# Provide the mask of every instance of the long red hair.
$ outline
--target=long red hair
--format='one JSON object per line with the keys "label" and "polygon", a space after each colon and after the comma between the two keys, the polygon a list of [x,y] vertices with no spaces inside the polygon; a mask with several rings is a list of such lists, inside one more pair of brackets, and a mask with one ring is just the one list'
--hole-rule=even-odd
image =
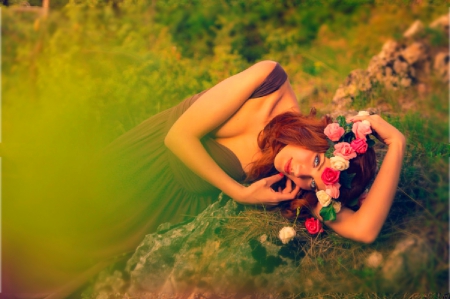
{"label": "long red hair", "polygon": [[[287,112],[274,117],[266,126],[260,134],[258,140],[258,144],[262,154],[260,159],[253,164],[251,169],[247,176],[247,181],[251,182],[277,173],[273,163],[275,157],[282,148],[289,144],[303,147],[309,150],[320,153],[324,153],[328,150],[329,146],[324,130],[327,125],[332,122],[331,117],[325,116],[320,119],[316,117],[316,111],[313,107],[308,115],[304,115],[296,112]],[[374,176],[376,171],[376,159],[374,150],[370,147],[365,154],[359,155],[355,158],[351,160],[350,166],[347,172],[356,174],[349,189],[341,187],[339,200],[344,205],[359,197]],[[305,217],[310,214],[309,210],[315,206],[318,202],[315,192],[305,190],[299,193],[298,198],[281,204],[282,215],[287,218],[292,218],[296,217],[297,208],[300,208],[300,217]]]}

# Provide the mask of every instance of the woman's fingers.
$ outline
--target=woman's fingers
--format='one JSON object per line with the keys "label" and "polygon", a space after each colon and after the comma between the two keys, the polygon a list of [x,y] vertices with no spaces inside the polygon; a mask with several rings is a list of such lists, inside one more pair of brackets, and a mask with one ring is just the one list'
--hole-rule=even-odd
{"label": "woman's fingers", "polygon": [[[290,193],[292,190],[292,182],[289,178],[288,180],[287,178],[285,188],[282,190],[281,191],[281,193]],[[280,189],[282,188],[278,188]]]}
{"label": "woman's fingers", "polygon": [[282,179],[284,177],[277,174],[272,176],[262,179],[254,183],[249,187],[253,190],[251,193],[255,203],[270,205],[275,205],[282,201],[285,201],[294,199],[300,190],[300,187],[295,185],[291,180],[287,179],[285,188],[284,189],[280,187],[276,190],[271,189],[272,185]]}
{"label": "woman's fingers", "polygon": [[294,199],[300,190],[300,188],[299,186],[295,186],[295,188],[292,188],[292,181],[288,179],[286,184],[286,188],[282,191],[284,192],[279,192],[278,202],[279,201],[291,200]]}
{"label": "woman's fingers", "polygon": [[348,119],[348,121],[355,122],[367,120],[369,121],[372,129],[372,133],[376,138],[385,143],[389,145],[393,142],[398,139],[404,139],[404,135],[400,132],[392,125],[378,115],[367,115],[365,116],[355,116]]}
{"label": "woman's fingers", "polygon": [[277,174],[270,176],[262,180],[265,182],[266,186],[270,187],[270,186],[279,181],[283,178],[284,175],[280,174]]}

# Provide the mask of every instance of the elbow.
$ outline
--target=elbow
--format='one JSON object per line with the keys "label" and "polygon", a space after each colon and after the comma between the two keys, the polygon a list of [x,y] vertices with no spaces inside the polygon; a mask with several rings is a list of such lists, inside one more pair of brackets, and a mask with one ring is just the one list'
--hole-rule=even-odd
{"label": "elbow", "polygon": [[376,240],[377,236],[378,235],[364,235],[366,236],[361,236],[358,241],[365,244],[370,244],[374,242]]}
{"label": "elbow", "polygon": [[377,236],[378,235],[371,235],[367,234],[363,235],[353,234],[355,235],[347,236],[342,236],[351,240],[365,244],[370,244],[374,242],[376,240]]}
{"label": "elbow", "polygon": [[169,131],[166,135],[164,139],[164,145],[168,148],[170,149],[173,148],[175,140],[173,132],[172,133],[170,129]]}
{"label": "elbow", "polygon": [[367,230],[361,230],[357,232],[356,232],[352,239],[358,242],[360,242],[366,244],[370,244],[374,242],[377,239],[379,231]]}

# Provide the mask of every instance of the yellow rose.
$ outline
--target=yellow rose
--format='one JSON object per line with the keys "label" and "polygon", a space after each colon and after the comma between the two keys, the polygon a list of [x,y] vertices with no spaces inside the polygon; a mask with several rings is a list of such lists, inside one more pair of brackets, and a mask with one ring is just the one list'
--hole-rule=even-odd
{"label": "yellow rose", "polygon": [[332,205],[336,213],[339,213],[341,209],[341,202],[337,201],[333,201]]}
{"label": "yellow rose", "polygon": [[331,201],[331,197],[327,194],[325,190],[321,190],[317,192],[316,191],[316,195],[320,204],[324,207],[326,207],[330,205]]}
{"label": "yellow rose", "polygon": [[349,161],[340,156],[330,157],[331,168],[341,171],[346,170],[349,166]]}

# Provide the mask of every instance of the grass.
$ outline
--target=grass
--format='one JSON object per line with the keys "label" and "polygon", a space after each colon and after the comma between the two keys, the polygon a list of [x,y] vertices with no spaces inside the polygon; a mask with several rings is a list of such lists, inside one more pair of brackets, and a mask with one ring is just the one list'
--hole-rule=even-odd
{"label": "grass", "polygon": [[[28,15],[17,15],[3,8],[2,88],[5,138],[9,146],[3,150],[16,165],[4,174],[9,183],[15,177],[24,177],[24,181],[10,185],[11,189],[20,190],[16,201],[7,205],[6,209],[21,211],[30,217],[25,220],[6,215],[12,226],[33,232],[39,217],[50,218],[52,214],[38,203],[29,201],[29,195],[45,198],[47,190],[56,187],[57,192],[53,203],[57,204],[66,196],[61,175],[61,162],[73,157],[89,156],[123,133],[150,116],[174,105],[184,98],[205,89],[250,65],[242,56],[229,50],[233,39],[226,26],[237,20],[224,20],[212,55],[199,59],[184,57],[171,38],[169,28],[153,21],[151,10],[125,9],[120,19],[107,7],[101,10],[72,7],[51,14],[47,20],[38,20]],[[416,87],[389,91],[377,85],[371,93],[359,95],[350,109],[375,108],[407,137],[408,145],[395,202],[380,236],[374,244],[366,245],[346,240],[327,229],[321,235],[312,237],[307,234],[300,219],[295,225],[299,235],[294,244],[302,257],[301,276],[320,278],[320,283],[303,279],[296,282],[305,285],[305,294],[290,294],[292,298],[421,298],[429,292],[448,291],[448,164],[449,160],[448,85],[431,76],[424,82],[426,89],[421,91]],[[403,9],[388,4],[372,6],[369,11],[341,21],[357,22],[357,26],[336,30],[329,25],[321,25],[317,38],[307,45],[289,44],[281,52],[271,51],[262,58],[280,61],[288,73],[295,92],[299,94],[308,86],[314,86],[317,91],[301,100],[301,111],[307,113],[313,105],[323,114],[332,112],[331,100],[335,91],[352,69],[366,69],[371,57],[377,54],[387,39],[399,37],[417,17],[426,23],[446,12],[423,3]],[[387,256],[391,253],[398,240],[408,236],[416,236],[427,240],[430,247],[430,258],[422,269],[397,286],[401,291],[385,294],[382,269],[366,267],[365,260],[375,250]],[[292,224],[274,212],[248,209],[238,217],[230,219],[225,227],[225,242],[242,242],[265,235],[277,243],[279,228]],[[428,29],[420,39],[429,39],[430,45],[442,49],[448,47],[448,39],[437,31]],[[68,164],[82,174],[89,173],[89,164],[76,159]],[[283,32],[266,33],[275,41]],[[349,293],[332,294],[336,286]],[[34,187],[28,191],[21,190],[24,184]],[[34,162],[27,164],[23,157],[30,157]],[[436,294],[426,298],[439,298]]]}

